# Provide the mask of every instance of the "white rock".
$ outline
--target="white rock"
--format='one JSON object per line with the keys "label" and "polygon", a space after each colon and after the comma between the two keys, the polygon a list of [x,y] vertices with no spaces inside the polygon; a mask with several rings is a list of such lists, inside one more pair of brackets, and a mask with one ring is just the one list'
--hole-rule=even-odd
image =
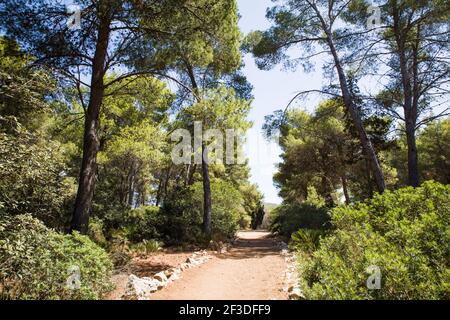
{"label": "white rock", "polygon": [[191,266],[187,263],[182,263],[180,266],[180,270],[183,271],[189,268]]}
{"label": "white rock", "polygon": [[190,265],[191,266],[196,266],[201,264],[202,262],[201,263],[200,259],[195,259],[192,257],[188,258],[187,257],[186,263]]}
{"label": "white rock", "polygon": [[160,272],[156,274],[152,277],[157,280],[159,280],[157,281],[164,283],[168,281],[167,277],[164,272]]}
{"label": "white rock", "polygon": [[192,257],[190,257],[186,259],[186,263],[189,264],[193,264],[197,261]]}
{"label": "white rock", "polygon": [[176,268],[172,268],[165,270],[164,273],[168,279],[169,278],[174,274],[177,273],[179,273],[182,271],[180,269]]}
{"label": "white rock", "polygon": [[168,278],[174,273],[173,269],[168,269],[164,271],[165,276]]}
{"label": "white rock", "polygon": [[179,279],[180,279],[180,274],[178,273],[174,273],[169,277],[168,281],[169,279],[169,282],[175,281]]}
{"label": "white rock", "polygon": [[149,278],[140,278],[134,275],[130,275],[128,281],[127,285],[126,290],[122,298],[128,300],[140,300],[149,299],[150,293],[157,291],[159,286],[161,285],[160,282],[155,279]]}
{"label": "white rock", "polygon": [[172,271],[173,269],[173,274],[178,274],[178,276],[181,272],[180,268],[173,268]]}
{"label": "white rock", "polygon": [[297,300],[303,298],[303,296],[301,290],[298,288],[293,288],[289,295],[289,299],[293,300]]}
{"label": "white rock", "polygon": [[204,263],[205,263],[210,260],[210,257],[205,257],[201,260],[203,264]]}

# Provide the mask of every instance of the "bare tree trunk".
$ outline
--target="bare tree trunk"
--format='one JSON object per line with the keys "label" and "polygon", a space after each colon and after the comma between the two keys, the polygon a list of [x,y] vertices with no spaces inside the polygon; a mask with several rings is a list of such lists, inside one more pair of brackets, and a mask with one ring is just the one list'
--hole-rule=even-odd
{"label": "bare tree trunk", "polygon": [[[321,23],[322,29],[326,35],[326,40],[334,61],[338,76],[343,99],[348,112],[349,112],[353,123],[357,131],[362,147],[367,159],[369,160],[370,164],[377,186],[379,192],[383,193],[385,189],[385,183],[381,167],[377,155],[371,142],[363,125],[362,119],[357,107],[354,103],[346,76],[333,39],[333,35],[331,29],[325,20],[321,12],[318,8],[315,2],[308,1],[309,5],[313,8],[317,16]],[[328,6],[332,6],[331,2]]]}
{"label": "bare tree trunk", "polygon": [[207,236],[211,235],[212,228],[211,225],[212,220],[211,213],[212,209],[211,192],[210,179],[209,175],[208,154],[207,149],[204,143],[202,143],[202,169],[204,197],[204,206],[203,227],[203,231]]}
{"label": "bare tree trunk", "polygon": [[[385,188],[385,183],[381,167],[377,155],[364,127],[361,116],[356,105],[355,104],[351,95],[347,79],[333,41],[332,35],[330,31],[327,31],[328,44],[334,60],[338,75],[339,81],[344,103],[352,119],[353,124],[357,131],[364,152],[370,164],[371,170],[374,176],[378,191],[383,194]],[[325,31],[327,29],[326,24],[324,24]]]}
{"label": "bare tree trunk", "polygon": [[325,198],[325,202],[328,207],[332,207],[335,205],[331,192],[332,192],[327,178],[325,174],[323,174],[321,180],[322,190],[324,198]]}
{"label": "bare tree trunk", "polygon": [[96,47],[92,69],[90,97],[88,107],[86,111],[85,120],[83,144],[83,155],[77,194],[74,211],[71,222],[70,231],[76,230],[83,234],[87,234],[90,213],[94,191],[96,170],[97,167],[96,158],[99,148],[98,130],[99,128],[99,116],[104,94],[104,86],[105,64],[108,45],[110,32],[110,21],[104,17],[100,22]]}
{"label": "bare tree trunk", "polygon": [[345,202],[348,206],[351,202],[348,190],[347,178],[346,178],[345,174],[346,173],[342,174],[341,179],[343,190],[343,191],[345,198]]}
{"label": "bare tree trunk", "polygon": [[[410,186],[417,187],[420,185],[419,167],[419,162],[416,141],[416,126],[418,107],[418,99],[420,87],[417,82],[418,73],[417,68],[417,47],[412,50],[413,61],[412,70],[409,70],[406,45],[406,36],[401,28],[400,18],[400,14],[395,5],[393,8],[393,17],[394,21],[393,28],[395,35],[395,39],[397,47],[397,53],[399,60],[400,69],[403,94],[403,106],[405,118],[405,125],[408,149],[407,153],[408,169],[408,183]],[[417,36],[420,37],[420,27],[418,27]],[[418,39],[415,46],[419,46],[419,41]]]}
{"label": "bare tree trunk", "polygon": [[133,162],[130,169],[128,183],[128,197],[127,201],[129,206],[132,207],[133,207],[134,202],[135,182],[135,176],[136,172],[135,167],[135,163]]}
{"label": "bare tree trunk", "polygon": [[415,123],[407,119],[406,124],[406,132],[408,151],[408,185],[415,187],[419,187],[420,185],[419,167],[418,158],[418,154],[416,142],[416,134]]}
{"label": "bare tree trunk", "polygon": [[[203,231],[207,236],[211,236],[212,226],[211,228],[212,220],[211,214],[212,210],[211,190],[209,173],[208,156],[206,145],[202,141],[202,169],[203,191],[204,201],[203,205],[204,209],[203,226]],[[196,81],[194,71],[191,65],[186,62],[186,68],[189,77],[191,81],[192,87],[198,95],[198,85]],[[200,102],[200,97],[196,99]]]}
{"label": "bare tree trunk", "polygon": [[162,190],[163,178],[160,178],[159,181],[157,192],[156,198],[156,202],[155,205],[158,206],[159,206],[161,199]]}
{"label": "bare tree trunk", "polygon": [[185,178],[184,183],[185,188],[188,184],[189,177],[192,164],[191,163],[185,166],[186,170]]}

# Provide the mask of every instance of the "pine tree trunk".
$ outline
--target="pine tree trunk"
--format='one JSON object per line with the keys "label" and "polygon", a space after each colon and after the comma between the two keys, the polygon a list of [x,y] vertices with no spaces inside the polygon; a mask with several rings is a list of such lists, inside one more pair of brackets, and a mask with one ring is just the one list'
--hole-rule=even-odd
{"label": "pine tree trunk", "polygon": [[344,196],[345,196],[345,202],[348,206],[351,202],[348,190],[348,186],[347,179],[344,172],[344,174],[341,177],[342,184]]}
{"label": "pine tree trunk", "polygon": [[[351,96],[350,90],[347,79],[335,47],[331,33],[327,31],[328,44],[333,57],[338,75],[339,81],[344,103],[352,119],[353,124],[357,131],[359,138],[361,144],[366,157],[368,160],[379,192],[383,193],[385,189],[385,183],[381,167],[377,155],[364,127],[360,113]],[[325,31],[326,29],[326,24],[324,23]]]}
{"label": "pine tree trunk", "polygon": [[324,198],[326,205],[331,208],[332,206],[333,208],[335,204],[331,193],[332,192],[326,176],[325,174],[324,174],[321,179],[321,184],[322,194]]}
{"label": "pine tree trunk", "polygon": [[[415,187],[420,186],[419,163],[416,141],[416,123],[418,108],[418,99],[420,87],[417,82],[417,57],[418,53],[416,49],[412,52],[413,58],[413,65],[411,70],[409,65],[406,44],[407,39],[401,27],[401,21],[400,13],[395,5],[393,11],[394,22],[393,27],[397,48],[397,52],[401,76],[401,80],[403,91],[403,107],[404,111],[407,142],[408,152],[407,150],[408,172],[408,185]],[[420,27],[417,28],[418,36],[420,35]]]}
{"label": "pine tree trunk", "polygon": [[[210,236],[212,231],[212,216],[211,218],[212,207],[211,190],[209,173],[208,154],[206,146],[204,142],[202,142],[202,169],[203,191],[203,210],[204,208],[202,228],[205,235]],[[194,71],[191,65],[186,62],[186,70],[190,79],[192,86],[193,90],[198,94],[198,85],[196,81]],[[189,179],[191,183],[194,175],[196,166],[194,163],[194,169]],[[201,101],[197,96],[197,101],[200,102]]]}
{"label": "pine tree trunk", "polygon": [[417,149],[415,132],[416,132],[415,128],[415,124],[411,121],[406,120],[406,133],[408,149],[408,184],[413,187],[419,187],[420,183],[419,169],[418,160],[418,153]]}
{"label": "pine tree trunk", "polygon": [[128,182],[128,197],[127,202],[129,207],[132,208],[134,204],[135,184],[135,174],[136,172],[134,163],[132,163],[130,170]]}
{"label": "pine tree trunk", "polygon": [[204,199],[204,208],[203,227],[203,231],[207,236],[211,235],[211,210],[211,190],[209,172],[208,156],[207,149],[204,143],[202,143],[202,168]]}
{"label": "pine tree trunk", "polygon": [[100,23],[98,36],[92,69],[90,97],[88,107],[86,111],[83,142],[83,155],[78,188],[74,211],[71,222],[70,231],[78,231],[83,234],[87,234],[90,213],[94,192],[96,171],[97,167],[96,159],[99,148],[99,140],[98,136],[99,124],[99,116],[104,94],[104,86],[105,64],[110,31],[108,19],[103,19]]}

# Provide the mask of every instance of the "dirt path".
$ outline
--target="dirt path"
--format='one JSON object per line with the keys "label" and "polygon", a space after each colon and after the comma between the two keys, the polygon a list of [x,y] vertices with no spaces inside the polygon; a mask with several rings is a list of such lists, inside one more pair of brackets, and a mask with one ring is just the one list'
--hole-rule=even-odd
{"label": "dirt path", "polygon": [[274,240],[269,238],[270,233],[261,231],[252,231],[250,232],[240,232],[235,246],[226,253],[217,256],[201,266],[184,271],[181,279],[171,284],[164,289],[152,295],[151,300],[164,300],[168,299],[183,300],[204,300],[208,299],[217,300],[254,300],[287,299],[286,293],[282,292],[286,264]]}

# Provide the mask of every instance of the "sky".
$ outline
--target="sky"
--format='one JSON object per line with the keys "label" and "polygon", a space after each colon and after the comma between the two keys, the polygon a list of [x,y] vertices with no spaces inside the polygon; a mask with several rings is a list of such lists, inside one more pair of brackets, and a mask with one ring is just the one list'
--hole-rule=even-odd
{"label": "sky", "polygon": [[[247,147],[246,151],[251,169],[251,182],[257,184],[264,195],[266,202],[280,204],[282,199],[278,196],[278,191],[273,183],[273,175],[277,171],[276,164],[280,162],[281,149],[275,143],[267,144],[262,134],[262,126],[264,122],[264,116],[272,114],[275,110],[285,109],[291,99],[300,91],[322,88],[322,76],[320,66],[316,72],[305,74],[300,67],[297,71],[283,71],[281,65],[269,71],[263,71],[258,69],[251,55],[245,55],[244,60],[245,65],[244,72],[248,80],[254,87],[253,93],[254,99],[249,117],[254,125],[248,136]],[[239,24],[244,35],[254,30],[264,30],[270,27],[270,22],[265,17],[266,9],[274,4],[269,0],[238,0],[239,12],[241,16]],[[315,105],[313,104],[305,104],[302,108],[312,111]]]}

